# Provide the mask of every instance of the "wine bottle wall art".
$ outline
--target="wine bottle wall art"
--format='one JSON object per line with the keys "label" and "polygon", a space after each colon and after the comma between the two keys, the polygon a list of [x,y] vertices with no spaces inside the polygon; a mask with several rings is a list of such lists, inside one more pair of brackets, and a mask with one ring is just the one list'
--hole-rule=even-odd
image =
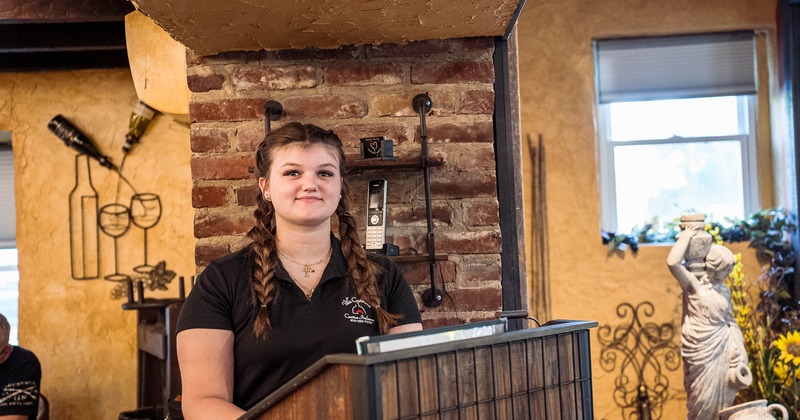
{"label": "wine bottle wall art", "polygon": [[70,234],[71,274],[73,279],[80,280],[96,279],[99,275],[99,256],[98,213],[98,195],[92,184],[89,161],[87,155],[76,155],[75,160],[76,180],[74,189],[69,193],[69,218]]}
{"label": "wine bottle wall art", "polygon": [[[72,278],[76,280],[87,280],[100,278],[117,283],[122,287],[130,285],[132,281],[150,276],[159,264],[154,264],[148,252],[148,231],[155,227],[161,219],[162,207],[159,195],[151,192],[139,192],[121,175],[122,163],[118,167],[112,163],[109,157],[100,152],[92,140],[61,115],[56,115],[48,124],[48,128],[69,147],[79,152],[75,159],[75,185],[69,196],[69,215],[71,270]],[[132,192],[131,198],[121,198],[118,193],[115,202],[99,205],[99,196],[92,182],[92,160],[117,174],[120,180],[126,182]],[[122,268],[119,259],[121,250],[124,246],[122,239],[136,228],[141,229],[143,233],[143,250],[139,262],[129,269]],[[109,250],[113,255],[113,272],[101,276],[100,269],[101,256],[100,237],[101,233],[113,239],[113,245]]]}

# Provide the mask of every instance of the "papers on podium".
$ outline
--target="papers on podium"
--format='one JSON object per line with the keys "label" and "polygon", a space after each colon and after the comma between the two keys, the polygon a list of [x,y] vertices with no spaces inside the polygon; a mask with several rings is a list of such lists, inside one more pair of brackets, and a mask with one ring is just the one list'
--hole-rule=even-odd
{"label": "papers on podium", "polygon": [[356,341],[357,351],[359,355],[381,353],[442,343],[492,335],[507,332],[507,321],[505,317],[495,320],[441,327],[425,330],[391,335],[371,336],[360,337]]}

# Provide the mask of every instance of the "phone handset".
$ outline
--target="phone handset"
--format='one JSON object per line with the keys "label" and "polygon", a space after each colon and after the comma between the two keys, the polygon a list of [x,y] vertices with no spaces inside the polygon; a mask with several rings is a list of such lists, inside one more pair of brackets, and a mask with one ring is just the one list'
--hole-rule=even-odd
{"label": "phone handset", "polygon": [[365,248],[369,250],[376,250],[381,249],[386,239],[385,231],[386,223],[386,213],[387,181],[384,179],[375,179],[369,181],[367,200],[366,225],[366,235]]}

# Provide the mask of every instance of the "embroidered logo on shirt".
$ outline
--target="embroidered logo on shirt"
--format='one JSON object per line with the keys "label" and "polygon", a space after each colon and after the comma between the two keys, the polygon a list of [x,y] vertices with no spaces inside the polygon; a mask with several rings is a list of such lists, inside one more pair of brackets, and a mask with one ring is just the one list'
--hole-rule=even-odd
{"label": "embroidered logo on shirt", "polygon": [[376,321],[370,317],[366,309],[370,306],[364,301],[355,297],[347,297],[342,301],[342,305],[348,307],[349,311],[344,314],[345,318],[354,323],[372,324]]}

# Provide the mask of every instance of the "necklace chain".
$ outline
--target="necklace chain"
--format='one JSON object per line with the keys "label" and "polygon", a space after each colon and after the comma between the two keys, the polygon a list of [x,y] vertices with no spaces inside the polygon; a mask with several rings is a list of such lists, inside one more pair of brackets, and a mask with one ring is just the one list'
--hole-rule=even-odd
{"label": "necklace chain", "polygon": [[[279,255],[296,264],[303,266],[304,277],[309,277],[309,273],[314,273],[316,272],[311,266],[317,265],[330,258],[332,254],[332,246],[328,252],[326,256],[319,260],[315,262],[306,264],[294,260],[290,258],[284,254],[279,250],[277,250]],[[301,290],[304,294],[306,298],[310,301],[314,291],[316,289],[316,285],[308,289],[295,279],[295,277],[287,269],[286,271],[292,280]]]}
{"label": "necklace chain", "polygon": [[304,277],[309,277],[309,273],[313,273],[317,272],[311,267],[321,263],[325,260],[331,255],[332,251],[332,246],[326,255],[319,260],[315,262],[309,263],[302,263],[294,260],[289,257],[283,253],[278,249],[277,251],[279,255],[296,264],[303,266]]}
{"label": "necklace chain", "polygon": [[299,282],[295,279],[293,275],[287,270],[287,272],[296,285],[299,287],[304,294],[306,298],[310,301],[314,291],[316,287],[317,286],[311,287],[307,292],[305,287]]}

